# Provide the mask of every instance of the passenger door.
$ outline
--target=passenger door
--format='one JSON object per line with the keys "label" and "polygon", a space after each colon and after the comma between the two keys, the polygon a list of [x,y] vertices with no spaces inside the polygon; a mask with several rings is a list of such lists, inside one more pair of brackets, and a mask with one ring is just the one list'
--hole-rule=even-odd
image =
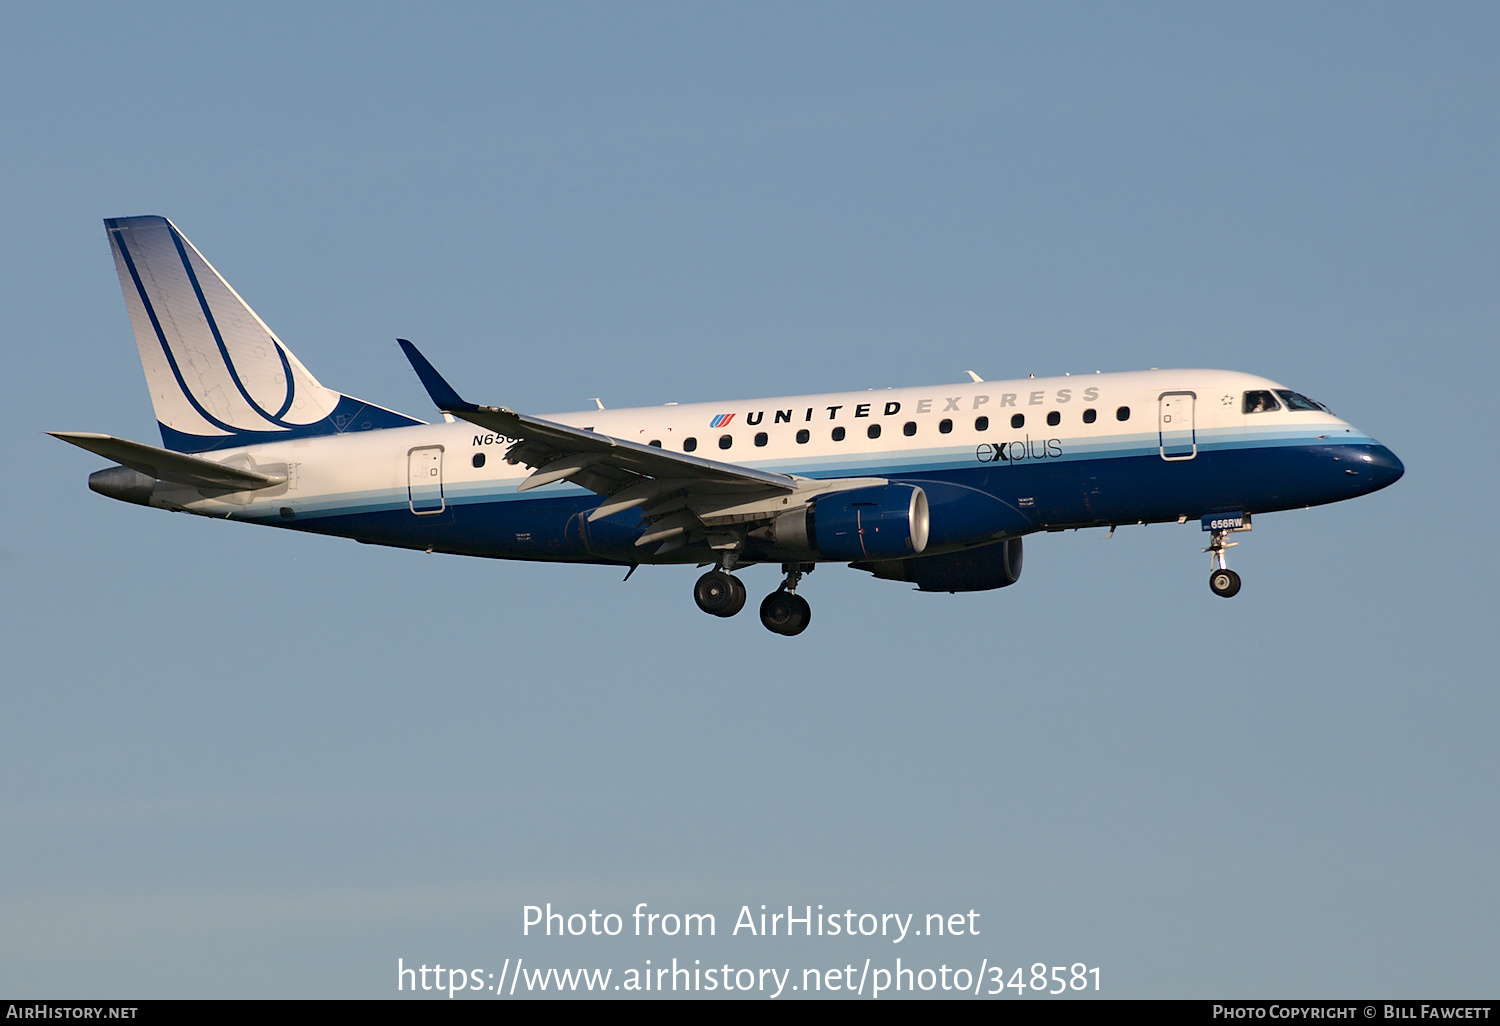
{"label": "passenger door", "polygon": [[442,446],[430,446],[409,450],[409,502],[411,511],[418,515],[429,515],[442,512],[445,507],[442,478]]}
{"label": "passenger door", "polygon": [[1162,458],[1168,460],[1188,460],[1196,456],[1196,442],[1194,422],[1195,392],[1171,392],[1162,394],[1159,398],[1159,447]]}

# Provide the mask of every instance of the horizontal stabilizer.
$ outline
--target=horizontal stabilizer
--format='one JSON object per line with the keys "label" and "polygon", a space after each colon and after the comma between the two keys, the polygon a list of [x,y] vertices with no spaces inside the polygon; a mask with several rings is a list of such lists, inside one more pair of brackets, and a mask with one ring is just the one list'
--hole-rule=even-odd
{"label": "horizontal stabilizer", "polygon": [[285,473],[266,474],[103,434],[48,432],[54,437],[119,463],[142,474],[165,481],[201,487],[240,490],[254,490],[282,484],[288,479]]}

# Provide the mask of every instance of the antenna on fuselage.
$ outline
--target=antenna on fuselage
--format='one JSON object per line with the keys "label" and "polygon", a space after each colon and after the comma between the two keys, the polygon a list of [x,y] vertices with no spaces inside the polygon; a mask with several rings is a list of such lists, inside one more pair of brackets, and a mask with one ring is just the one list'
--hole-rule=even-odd
{"label": "antenna on fuselage", "polygon": [[983,383],[984,379],[980,377],[977,373],[972,370],[967,370],[965,373],[967,374],[973,383]]}

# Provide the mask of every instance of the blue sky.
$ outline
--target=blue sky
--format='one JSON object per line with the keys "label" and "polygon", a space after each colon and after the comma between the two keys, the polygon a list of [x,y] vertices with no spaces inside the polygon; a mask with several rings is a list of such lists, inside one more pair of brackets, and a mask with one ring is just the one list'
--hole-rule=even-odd
{"label": "blue sky", "polygon": [[[0,173],[9,201],[0,290],[13,366],[0,383],[13,493],[0,546],[7,739],[0,764],[0,992],[60,996],[390,996],[397,963],[637,965],[671,957],[807,967],[894,956],[875,941],[541,941],[519,935],[523,904],[716,912],[723,932],[743,903],[904,912],[980,910],[987,933],[893,954],[953,964],[1098,964],[1108,996],[1473,996],[1493,981],[1500,907],[1495,678],[1492,416],[1497,302],[1497,10],[1485,5],[147,5],[62,4],[9,9],[0,38]],[[1318,398],[1398,452],[1409,472],[1394,488],[1347,504],[1262,517],[1233,555],[1246,587],[1231,604],[1212,598],[1194,524],[1034,537],[1017,587],[973,596],[922,595],[833,566],[808,580],[814,625],[790,645],[747,617],[712,622],[691,605],[691,570],[528,566],[434,557],[216,523],[113,503],[85,489],[100,461],[44,437],[44,429],[104,431],[154,443],[156,432],[100,220],[149,212],[172,218],[325,384],[425,418],[431,407],[392,340],[413,338],[470,398],[538,412],[896,385],[1156,366],[1214,366],[1265,374]],[[764,567],[745,573],[754,595],[776,583]]]}

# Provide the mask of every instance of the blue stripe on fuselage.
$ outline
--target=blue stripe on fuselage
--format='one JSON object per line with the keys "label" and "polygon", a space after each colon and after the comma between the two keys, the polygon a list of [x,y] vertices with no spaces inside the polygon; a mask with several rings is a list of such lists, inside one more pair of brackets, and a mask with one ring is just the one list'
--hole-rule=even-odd
{"label": "blue stripe on fuselage", "polygon": [[[931,550],[1052,528],[1167,521],[1225,510],[1267,512],[1339,501],[1382,488],[1402,475],[1400,461],[1374,441],[1360,435],[1358,441],[1311,440],[1313,444],[1271,445],[1262,440],[1235,447],[1201,446],[1195,459],[1164,461],[1155,449],[1105,457],[1056,457],[977,465],[971,449],[966,461],[954,454],[929,454],[921,464],[884,456],[886,463],[797,468],[805,476],[822,477],[873,474],[924,486],[932,509]],[[252,513],[246,519],[380,544],[500,558],[627,563],[644,555],[632,545],[639,532],[639,510],[630,510],[588,525],[582,515],[598,505],[598,496],[572,485],[545,495],[497,488],[493,483],[445,483],[446,511],[421,517],[410,512],[405,490],[335,496],[323,502],[299,505],[295,521],[278,520],[274,510]]]}

